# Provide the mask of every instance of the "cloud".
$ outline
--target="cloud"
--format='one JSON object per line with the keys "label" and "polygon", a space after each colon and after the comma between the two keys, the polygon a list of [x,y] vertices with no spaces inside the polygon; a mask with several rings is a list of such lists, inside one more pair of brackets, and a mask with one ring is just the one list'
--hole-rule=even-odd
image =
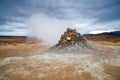
{"label": "cloud", "polygon": [[114,30],[120,30],[120,21],[117,21],[109,23],[94,23],[94,20],[85,20],[87,21],[79,24],[75,24],[74,27],[75,28],[81,33],[84,34],[88,34],[92,31],[98,31],[103,30],[107,32],[107,31]]}
{"label": "cloud", "polygon": [[[27,34],[27,32],[23,32],[21,31],[19,32],[14,31],[10,32],[0,32],[0,36],[19,36],[23,36]],[[16,35],[16,33],[17,33],[17,34]],[[8,35],[8,34],[9,34],[10,35]]]}
{"label": "cloud", "polygon": [[16,36],[14,35],[19,36],[26,36],[28,33],[28,31],[24,23],[18,22],[8,22],[4,25],[1,25],[0,28],[0,35],[12,36]]}
{"label": "cloud", "polygon": [[107,32],[117,31],[115,30],[97,30],[95,31],[88,32],[91,34],[97,34]]}
{"label": "cloud", "polygon": [[[100,21],[98,22],[100,22],[104,20],[104,22],[107,21],[116,20],[120,19],[119,15],[120,11],[119,12],[120,5],[120,1],[118,0],[87,0],[50,0],[52,1],[46,0],[32,0],[26,1],[28,0],[22,1],[13,0],[15,1],[13,3],[9,1],[1,1],[1,5],[3,5],[0,7],[1,11],[0,13],[1,13],[0,17],[4,18],[4,17],[8,16],[15,17],[24,17],[26,18],[34,14],[39,13],[43,13],[48,15],[49,16],[60,19],[75,19],[88,18],[86,19],[97,18],[95,19]],[[4,13],[6,14],[3,14]]]}
{"label": "cloud", "polygon": [[[28,30],[27,30],[24,28],[17,27],[14,25],[11,24],[13,23],[9,24],[3,25],[0,27],[0,36],[24,36],[28,34]],[[11,27],[11,25],[12,25],[12,26]],[[18,25],[17,24],[17,26],[18,26]]]}
{"label": "cloud", "polygon": [[[34,15],[34,17],[40,13],[42,13],[42,16],[46,18],[44,15],[47,15],[47,21],[43,19],[43,23],[46,21],[50,22],[55,24],[54,26],[58,26],[57,24],[60,23],[62,23],[63,24],[59,27],[63,26],[63,28],[66,24],[69,25],[69,21],[74,23],[75,26],[74,27],[78,29],[82,34],[87,33],[91,31],[99,30],[107,30],[111,29],[120,30],[120,1],[118,0],[26,0],[22,1],[14,0],[12,2],[8,0],[1,0],[0,3],[0,29],[1,27],[0,33],[2,30],[3,34],[11,31],[11,34],[15,29],[19,29],[19,31],[18,33],[23,31],[23,29],[27,31],[28,25],[25,25],[29,18],[30,17],[31,17],[30,20],[28,21],[33,21],[32,23],[36,21],[36,24],[38,24],[42,22],[42,20],[38,21],[40,19],[36,18],[32,19]],[[7,27],[3,25],[9,25],[10,27],[10,29],[6,29]],[[48,23],[49,25],[53,26],[53,25],[49,23]],[[44,25],[43,24],[39,24],[42,25]],[[45,27],[47,25],[46,23]],[[3,31],[2,29],[3,27]],[[17,35],[17,32],[16,33]]]}

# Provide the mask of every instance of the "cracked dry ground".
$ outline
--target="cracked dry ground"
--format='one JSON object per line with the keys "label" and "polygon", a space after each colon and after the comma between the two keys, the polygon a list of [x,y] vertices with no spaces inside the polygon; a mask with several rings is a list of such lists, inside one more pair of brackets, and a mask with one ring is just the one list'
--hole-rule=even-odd
{"label": "cracked dry ground", "polygon": [[88,50],[84,50],[75,52],[63,53],[65,54],[59,53],[49,53],[39,54],[39,52],[35,52],[38,54],[22,57],[13,57],[5,58],[0,64],[0,80],[120,80],[120,48],[116,47],[111,47],[107,48],[103,48],[100,50],[94,50],[96,51]]}

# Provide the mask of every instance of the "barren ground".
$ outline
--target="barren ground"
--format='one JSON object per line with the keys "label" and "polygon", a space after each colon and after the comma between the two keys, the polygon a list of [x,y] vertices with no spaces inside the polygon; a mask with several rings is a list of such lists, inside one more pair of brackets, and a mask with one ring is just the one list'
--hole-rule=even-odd
{"label": "barren ground", "polygon": [[[62,54],[60,53],[47,53],[49,52],[42,54],[41,52],[48,47],[38,44],[24,44],[8,45],[0,46],[0,80],[120,80],[120,51],[119,42],[117,43],[101,41],[93,41],[95,42],[93,47],[97,48],[97,50],[88,50],[76,52],[67,53],[67,52]],[[97,45],[96,43],[104,44],[104,46],[100,45]]]}

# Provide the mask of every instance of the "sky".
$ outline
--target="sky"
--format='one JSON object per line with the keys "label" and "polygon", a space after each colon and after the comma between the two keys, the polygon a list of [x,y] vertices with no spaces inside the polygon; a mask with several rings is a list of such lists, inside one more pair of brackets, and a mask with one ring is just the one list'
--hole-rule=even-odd
{"label": "sky", "polygon": [[[38,36],[40,35],[44,35],[48,33],[50,35],[56,35],[58,31],[59,33],[64,31],[65,28],[70,27],[77,29],[81,34],[85,34],[98,32],[103,31],[113,31],[120,30],[120,0],[0,0],[0,35],[4,35],[23,36],[27,36],[34,35]],[[50,36],[45,35],[48,37]]]}

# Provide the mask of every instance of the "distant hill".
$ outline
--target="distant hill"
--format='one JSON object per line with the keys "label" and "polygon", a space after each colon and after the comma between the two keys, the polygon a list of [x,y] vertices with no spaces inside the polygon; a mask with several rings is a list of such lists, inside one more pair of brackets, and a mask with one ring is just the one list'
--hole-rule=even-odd
{"label": "distant hill", "polygon": [[113,34],[119,34],[120,36],[120,31],[114,31],[109,33]]}
{"label": "distant hill", "polygon": [[87,39],[93,41],[102,41],[111,42],[115,43],[120,42],[120,31],[116,31],[112,32],[106,32],[98,34],[88,34],[83,36],[86,36]]}

